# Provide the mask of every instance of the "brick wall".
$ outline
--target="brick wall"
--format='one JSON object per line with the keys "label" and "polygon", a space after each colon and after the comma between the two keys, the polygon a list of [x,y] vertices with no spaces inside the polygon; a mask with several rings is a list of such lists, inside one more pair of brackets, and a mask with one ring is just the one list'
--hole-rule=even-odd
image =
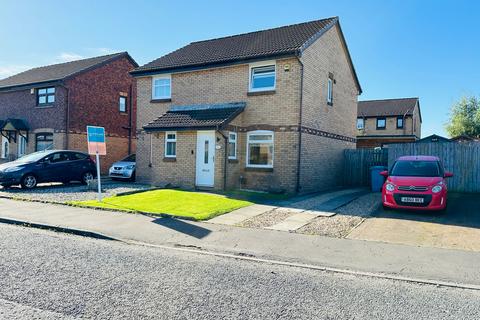
{"label": "brick wall", "polygon": [[[302,126],[308,127],[344,136],[354,138],[356,134],[355,124],[356,122],[358,90],[352,73],[350,69],[345,50],[341,43],[339,30],[336,25],[328,31],[309,47],[305,51],[301,59],[304,65],[304,81]],[[355,148],[355,143],[320,136],[302,132],[302,148],[300,172],[300,192],[308,192],[340,185],[343,165],[343,148]],[[333,87],[333,105],[327,105],[327,85],[330,72],[335,80]]]}
{"label": "brick wall", "polygon": [[406,116],[404,122],[404,129],[397,129],[397,117],[386,117],[386,128],[384,129],[377,130],[376,126],[377,118],[365,118],[364,123],[365,130],[358,130],[357,133],[358,136],[367,135],[414,135],[413,126],[413,120],[411,116]]}

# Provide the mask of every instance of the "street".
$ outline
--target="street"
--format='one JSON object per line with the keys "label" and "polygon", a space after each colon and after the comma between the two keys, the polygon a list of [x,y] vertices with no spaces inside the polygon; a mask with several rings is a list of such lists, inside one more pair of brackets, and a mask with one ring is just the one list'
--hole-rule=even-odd
{"label": "street", "polygon": [[183,319],[293,319],[412,319],[477,319],[480,312],[480,291],[458,289],[365,277],[339,274],[218,257],[180,251],[129,245],[119,242],[93,239],[16,226],[0,225],[0,319],[51,319],[80,317],[102,319],[142,319],[146,318]]}

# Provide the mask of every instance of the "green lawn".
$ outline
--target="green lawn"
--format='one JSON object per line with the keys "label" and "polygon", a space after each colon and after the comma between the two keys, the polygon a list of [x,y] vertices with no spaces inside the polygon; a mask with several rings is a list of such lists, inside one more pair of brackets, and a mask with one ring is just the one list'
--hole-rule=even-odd
{"label": "green lawn", "polygon": [[205,220],[252,204],[251,202],[229,198],[221,195],[166,189],[162,189],[121,196],[117,196],[106,198],[101,202],[95,200],[83,201],[74,201],[68,203],[76,206],[105,208],[133,212],[145,212],[155,214],[167,214],[180,217],[188,217],[197,220]]}

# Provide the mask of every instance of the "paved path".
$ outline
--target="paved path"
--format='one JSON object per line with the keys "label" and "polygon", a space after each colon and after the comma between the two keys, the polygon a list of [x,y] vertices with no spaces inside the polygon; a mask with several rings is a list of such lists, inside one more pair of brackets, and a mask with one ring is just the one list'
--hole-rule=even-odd
{"label": "paved path", "polygon": [[480,274],[477,269],[480,264],[480,253],[432,248],[425,248],[365,241],[332,238],[266,230],[251,229],[165,218],[154,218],[138,215],[77,208],[71,207],[0,199],[0,216],[8,219],[97,232],[118,239],[168,246],[195,247],[212,252],[227,253],[238,255],[269,259],[366,272],[381,273],[399,276],[448,281],[480,285]]}
{"label": "paved path", "polygon": [[254,205],[236,210],[232,212],[216,217],[208,221],[210,223],[228,225],[232,226],[237,225],[247,220],[268,212],[275,210],[287,210],[295,214],[288,217],[284,220],[272,226],[265,228],[280,231],[294,231],[310,223],[316,218],[320,216],[329,217],[336,214],[334,210],[354,200],[368,192],[365,188],[353,188],[321,193],[317,195],[303,196],[279,203],[278,207],[261,205]]}
{"label": "paved path", "polygon": [[214,256],[170,249],[128,245],[112,241],[102,241],[32,229],[0,225],[0,319],[119,319],[346,319],[413,319],[452,319],[476,320],[480,311],[480,292],[476,291],[349,275]]}

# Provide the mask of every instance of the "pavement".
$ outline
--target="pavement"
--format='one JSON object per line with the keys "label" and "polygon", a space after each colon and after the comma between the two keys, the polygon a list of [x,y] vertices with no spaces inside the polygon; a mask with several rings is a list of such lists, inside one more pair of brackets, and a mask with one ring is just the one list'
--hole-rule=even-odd
{"label": "pavement", "polygon": [[14,221],[20,223],[50,226],[96,233],[130,243],[142,243],[167,247],[191,248],[200,252],[207,252],[215,254],[228,254],[239,257],[247,257],[284,263],[289,263],[339,271],[356,272],[423,281],[446,282],[480,288],[480,274],[477,269],[480,264],[480,253],[463,251],[421,247],[350,239],[341,239],[266,230],[251,229],[168,218],[157,218],[140,215],[70,207],[66,206],[0,199],[1,217],[2,221]]}
{"label": "pavement", "polygon": [[419,284],[409,282],[342,274],[295,267],[234,259],[181,250],[131,245],[116,241],[104,241],[34,229],[0,224],[0,319],[192,319],[413,319],[453,319],[476,320],[480,311],[480,291]]}
{"label": "pavement", "polygon": [[266,228],[267,229],[292,232],[310,223],[316,218],[320,216],[329,217],[336,214],[334,210],[347,204],[348,203],[369,192],[366,188],[351,188],[320,193],[316,195],[311,195],[296,197],[290,200],[280,202],[276,206],[255,204],[251,206],[232,211],[232,212],[210,219],[208,223],[220,224],[233,226],[260,215],[271,211],[280,210],[288,210],[294,214],[274,225]]}
{"label": "pavement", "polygon": [[447,211],[443,213],[415,211],[394,211],[381,208],[370,218],[366,220],[349,234],[348,238],[352,239],[384,242],[419,246],[476,251],[480,251],[480,196],[476,194],[470,194],[450,193]]}

